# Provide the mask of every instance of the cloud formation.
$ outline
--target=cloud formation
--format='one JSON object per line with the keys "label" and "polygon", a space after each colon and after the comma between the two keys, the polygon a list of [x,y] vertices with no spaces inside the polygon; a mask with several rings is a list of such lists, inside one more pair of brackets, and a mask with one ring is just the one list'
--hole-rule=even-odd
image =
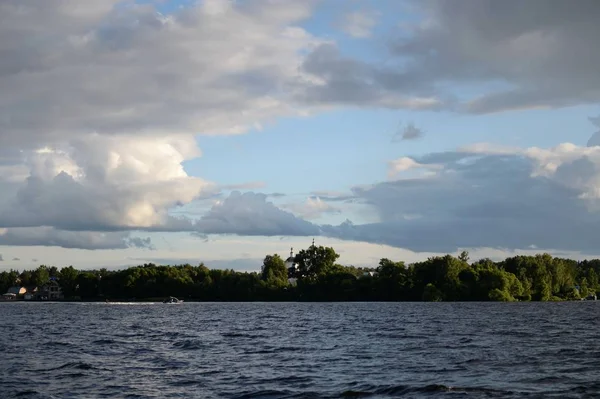
{"label": "cloud formation", "polygon": [[344,15],[341,27],[344,32],[353,37],[358,38],[363,38],[370,37],[372,29],[375,27],[379,14],[372,11],[353,11]]}
{"label": "cloud formation", "polygon": [[[219,190],[263,188],[261,181],[222,187],[186,173],[183,164],[202,155],[194,139],[197,134],[240,134],[280,116],[304,114],[337,106],[381,107],[485,113],[514,109],[569,106],[600,101],[599,52],[594,51],[599,34],[600,3],[595,0],[581,0],[570,4],[540,0],[466,0],[451,5],[445,0],[411,0],[417,23],[387,39],[389,57],[384,64],[348,56],[334,42],[313,36],[298,25],[311,14],[312,1],[271,0],[254,2],[204,1],[164,16],[151,5],[117,0],[87,0],[84,8],[75,0],[46,0],[39,2],[0,0],[0,245],[47,245],[89,249],[153,247],[149,239],[132,236],[131,231],[190,231],[198,234],[315,235],[320,232],[340,238],[387,243],[412,249],[443,250],[463,246],[542,247],[589,250],[593,247],[600,186],[598,178],[598,134],[590,140],[588,149],[565,144],[550,150],[479,147],[393,160],[389,165],[390,181],[354,189],[354,196],[312,198],[294,210],[301,218],[274,206],[264,194],[234,192],[197,220],[173,217],[170,212],[199,198],[214,197]],[[329,201],[361,201],[377,210],[383,222],[370,225],[317,226],[305,220],[338,210]],[[347,17],[347,31],[356,38],[370,36],[375,15],[355,14]],[[400,135],[405,140],[420,138],[421,130],[409,124]],[[463,84],[475,89],[462,92],[455,89]]]}
{"label": "cloud formation", "polygon": [[487,145],[474,146],[453,152],[435,153],[417,157],[412,161],[413,165],[436,166],[436,174],[406,179],[399,179],[354,189],[354,195],[366,204],[372,206],[379,214],[380,222],[356,226],[349,221],[339,226],[322,226],[323,234],[338,238],[391,245],[416,251],[451,252],[461,248],[502,248],[514,250],[527,249],[533,245],[538,248],[597,253],[599,241],[595,232],[600,224],[600,147],[588,148],[566,143],[551,149],[531,148],[520,149],[498,148]]}
{"label": "cloud formation", "polygon": [[168,137],[163,139],[139,137],[110,137],[95,135],[71,141],[59,149],[46,148],[29,154],[26,161],[30,170],[30,176],[16,191],[13,198],[0,212],[0,227],[28,227],[49,226],[69,230],[120,230],[130,228],[149,228],[166,224],[168,219],[167,210],[172,207],[189,202],[198,196],[208,183],[198,178],[189,177],[182,167],[182,162],[196,155],[194,141],[186,137]]}
{"label": "cloud formation", "polygon": [[290,210],[296,215],[309,220],[318,219],[323,216],[329,214],[337,214],[341,213],[341,209],[332,205],[329,203],[324,201],[318,196],[312,196],[307,198],[305,202],[301,203],[294,203],[285,205],[285,208]]}
{"label": "cloud formation", "polygon": [[[521,1],[517,0],[467,0],[456,3],[443,0],[411,0],[414,24],[404,24],[390,41],[389,56],[384,63],[373,63],[344,56],[334,44],[323,44],[304,61],[304,70],[313,76],[314,85],[304,91],[302,100],[311,102],[418,109],[443,109],[478,114],[519,109],[526,109],[596,103],[600,100],[600,79],[596,68],[600,61],[600,52],[594,51],[600,31],[597,21],[600,16],[600,3],[594,0],[584,0],[568,3],[544,0]],[[472,87],[468,94],[456,89],[461,85]]]}
{"label": "cloud formation", "polygon": [[398,141],[415,140],[423,137],[424,135],[423,129],[416,127],[413,123],[409,123],[398,131],[393,137],[392,141]]}
{"label": "cloud formation", "polygon": [[136,237],[130,237],[130,232],[113,232],[71,231],[59,230],[49,227],[38,227],[36,228],[18,228],[0,229],[0,245],[19,246],[56,246],[64,248],[73,248],[93,250],[98,249],[124,249],[132,247],[150,249],[154,248],[149,238],[144,239]]}
{"label": "cloud formation", "polygon": [[232,134],[239,133],[272,116],[291,111],[283,98],[277,98],[286,82],[297,77],[297,67],[301,61],[300,51],[310,47],[313,37],[294,24],[310,14],[310,2],[268,1],[238,5],[222,0],[199,3],[167,16],[159,14],[151,4],[129,4],[117,7],[118,0],[90,0],[83,11],[73,0],[46,0],[43,4],[10,0],[0,3],[0,37],[3,53],[0,69],[0,126],[4,133],[0,137],[0,145],[33,145],[33,137],[44,144],[83,133],[116,134],[129,133],[159,135],[178,133],[209,133]]}
{"label": "cloud formation", "polygon": [[277,207],[271,202],[267,201],[268,195],[250,192],[242,193],[234,191],[225,199],[216,203],[208,213],[195,223],[195,229],[204,234],[232,234],[254,236],[277,236],[281,235],[288,236],[296,236],[319,235],[318,227]]}
{"label": "cloud formation", "polygon": [[[290,84],[298,80],[302,54],[318,41],[296,24],[311,13],[311,2],[272,1],[237,4],[223,0],[215,0],[199,3],[168,15],[157,13],[154,5],[112,0],[89,0],[83,8],[75,0],[49,0],[39,3],[9,0],[0,2],[0,188],[0,228],[9,229],[0,239],[6,245],[58,245],[68,247],[99,248],[148,245],[128,236],[125,230],[192,230],[191,222],[168,216],[168,211],[203,195],[214,185],[184,172],[183,163],[201,155],[194,138],[198,134],[238,134],[278,116],[297,113],[290,105]],[[78,239],[71,231],[88,231],[88,238]],[[26,235],[15,228],[31,228]],[[105,237],[102,232],[116,232]]]}

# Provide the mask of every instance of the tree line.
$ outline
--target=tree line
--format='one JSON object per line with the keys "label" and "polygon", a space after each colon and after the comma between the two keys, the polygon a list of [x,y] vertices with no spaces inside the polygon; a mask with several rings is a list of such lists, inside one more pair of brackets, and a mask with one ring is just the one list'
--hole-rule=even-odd
{"label": "tree line", "polygon": [[187,300],[210,301],[541,301],[576,300],[595,294],[599,288],[600,260],[575,261],[542,254],[531,256],[514,256],[498,262],[486,258],[471,263],[466,251],[456,257],[451,255],[431,257],[424,261],[408,264],[383,258],[376,267],[368,268],[341,265],[336,262],[339,256],[332,247],[313,246],[301,251],[294,258],[297,267],[289,270],[280,255],[267,255],[259,272],[241,272],[230,270],[210,269],[203,264],[193,266],[188,264],[172,266],[149,264],[118,270],[77,270],[71,266],[60,269],[43,265],[34,270],[19,271],[13,270],[0,272],[0,293],[6,292],[11,285],[40,286],[53,277],[58,280],[66,299],[80,300],[152,300],[172,296]]}

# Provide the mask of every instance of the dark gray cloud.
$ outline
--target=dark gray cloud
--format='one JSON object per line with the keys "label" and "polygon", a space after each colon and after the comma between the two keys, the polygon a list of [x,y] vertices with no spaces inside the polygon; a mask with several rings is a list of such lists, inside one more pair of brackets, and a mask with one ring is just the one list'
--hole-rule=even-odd
{"label": "dark gray cloud", "polygon": [[600,227],[600,213],[592,211],[598,208],[597,190],[600,185],[600,152],[573,146],[565,146],[551,150],[524,150],[511,153],[451,153],[432,154],[414,159],[421,164],[440,164],[444,167],[437,176],[386,182],[354,190],[355,195],[378,211],[381,222],[363,225],[354,225],[350,221],[338,226],[321,226],[323,234],[338,238],[384,244],[420,251],[433,252],[453,252],[460,248],[489,247],[507,249],[526,249],[532,245],[540,248],[597,253],[600,239],[594,232]]}
{"label": "dark gray cloud", "polygon": [[278,208],[271,202],[267,201],[267,195],[251,192],[241,193],[234,190],[231,195],[215,206],[195,224],[196,230],[204,234],[232,234],[254,236],[276,236],[280,235],[299,236],[318,235],[319,231],[318,227],[309,222],[298,218],[291,213]]}
{"label": "dark gray cloud", "polygon": [[327,105],[332,104],[371,107],[426,109],[441,109],[446,106],[441,99],[435,97],[435,91],[410,80],[410,77],[403,77],[403,73],[384,66],[372,65],[366,62],[346,57],[340,53],[339,49],[334,44],[323,44],[306,57],[302,67],[303,72],[314,76],[319,83],[301,87],[297,93],[297,100],[303,103]]}
{"label": "dark gray cloud", "polygon": [[[600,131],[594,133],[590,139],[588,140],[587,145],[588,147],[599,146],[600,146]],[[596,116],[598,117],[593,117],[589,118],[591,123],[596,127],[600,129],[600,116]]]}
{"label": "dark gray cloud", "polygon": [[20,261],[20,258],[16,257],[11,260],[15,261]]}
{"label": "dark gray cloud", "polygon": [[4,261],[3,256],[4,255],[0,254],[0,261]]}
{"label": "dark gray cloud", "polygon": [[401,128],[399,130],[394,136],[392,140],[394,142],[410,140],[415,140],[424,137],[424,131],[416,126],[412,123],[408,123],[408,124]]}
{"label": "dark gray cloud", "polygon": [[[318,83],[302,92],[301,99],[306,102],[386,106],[392,108],[412,108],[447,109],[476,114],[536,107],[559,107],[600,102],[600,76],[597,72],[600,56],[596,43],[600,35],[600,3],[595,0],[564,2],[549,0],[467,0],[454,3],[443,0],[410,0],[417,24],[396,33],[395,39],[388,40],[390,53],[385,63],[375,64],[344,57],[334,45],[327,44],[320,47],[304,61],[304,70],[317,78]],[[471,97],[458,96],[454,89],[462,83],[479,89],[479,94]]]}
{"label": "dark gray cloud", "polygon": [[131,247],[146,248],[153,248],[150,239],[132,238],[129,232],[96,232],[76,231],[78,232],[59,230],[48,227],[39,227],[37,228],[12,228],[3,230],[0,236],[0,245],[15,246],[56,246],[66,248],[74,248],[94,250],[95,249],[123,249]]}

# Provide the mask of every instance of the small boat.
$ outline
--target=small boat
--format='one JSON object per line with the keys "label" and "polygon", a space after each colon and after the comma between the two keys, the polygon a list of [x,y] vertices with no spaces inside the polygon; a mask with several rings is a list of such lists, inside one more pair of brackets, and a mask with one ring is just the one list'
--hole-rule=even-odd
{"label": "small boat", "polygon": [[170,298],[163,301],[163,303],[168,304],[175,304],[182,303],[185,301],[179,299],[175,297],[170,297]]}

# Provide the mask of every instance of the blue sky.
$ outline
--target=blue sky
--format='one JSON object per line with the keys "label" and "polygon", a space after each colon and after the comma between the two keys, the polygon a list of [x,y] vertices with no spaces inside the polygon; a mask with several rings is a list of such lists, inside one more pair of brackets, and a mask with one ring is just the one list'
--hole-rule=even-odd
{"label": "blue sky", "polygon": [[[592,119],[600,113],[600,82],[596,70],[595,40],[600,34],[595,17],[600,15],[597,3],[581,2],[568,9],[550,0],[522,4],[515,0],[492,4],[492,0],[466,1],[451,8],[444,1],[372,0],[148,1],[92,0],[77,11],[56,0],[19,10],[7,3],[0,43],[10,50],[0,69],[0,147],[0,269],[30,267],[39,262],[86,267],[119,267],[146,261],[199,263],[254,271],[267,253],[287,254],[290,247],[308,247],[312,238],[341,252],[341,263],[372,265],[382,256],[411,262],[433,254],[469,250],[476,258],[542,251],[582,258],[596,255],[597,244],[588,236],[597,226],[600,192],[600,148],[587,143],[600,128]],[[32,27],[40,26],[46,42],[34,40],[41,33]]]}

